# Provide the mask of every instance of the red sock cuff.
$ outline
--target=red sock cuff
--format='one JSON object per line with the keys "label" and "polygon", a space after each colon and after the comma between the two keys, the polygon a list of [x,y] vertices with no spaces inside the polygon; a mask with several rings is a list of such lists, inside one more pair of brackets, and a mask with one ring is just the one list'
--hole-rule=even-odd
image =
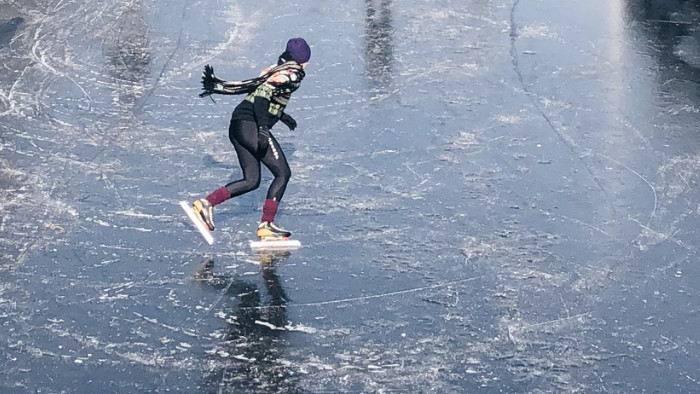
{"label": "red sock cuff", "polygon": [[215,206],[225,201],[230,198],[230,194],[226,188],[227,187],[220,187],[220,188],[216,190],[208,196],[207,195],[206,199],[212,206]]}
{"label": "red sock cuff", "polygon": [[260,222],[273,222],[280,202],[270,199],[266,199],[263,206],[263,214]]}

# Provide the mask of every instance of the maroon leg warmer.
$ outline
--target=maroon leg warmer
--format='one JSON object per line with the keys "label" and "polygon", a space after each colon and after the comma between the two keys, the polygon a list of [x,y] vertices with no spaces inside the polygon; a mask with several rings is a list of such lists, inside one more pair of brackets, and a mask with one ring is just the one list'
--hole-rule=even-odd
{"label": "maroon leg warmer", "polygon": [[263,206],[263,213],[262,217],[261,222],[273,222],[280,202],[270,199],[266,199]]}
{"label": "maroon leg warmer", "polygon": [[208,196],[207,195],[206,199],[212,206],[215,206],[225,201],[230,198],[230,194],[226,188],[227,187],[220,187],[220,188],[216,190]]}

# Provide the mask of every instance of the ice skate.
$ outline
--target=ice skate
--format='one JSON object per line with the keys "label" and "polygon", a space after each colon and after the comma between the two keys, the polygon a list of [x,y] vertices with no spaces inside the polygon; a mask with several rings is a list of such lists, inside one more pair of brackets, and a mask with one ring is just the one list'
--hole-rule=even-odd
{"label": "ice skate", "polygon": [[257,233],[258,238],[264,241],[267,240],[282,240],[289,237],[292,233],[277,226],[272,222],[261,222],[258,228]]}
{"label": "ice skate", "polygon": [[213,220],[213,208],[211,204],[205,199],[198,199],[193,204],[193,210],[196,216],[207,226],[209,231],[213,231],[215,227]]}

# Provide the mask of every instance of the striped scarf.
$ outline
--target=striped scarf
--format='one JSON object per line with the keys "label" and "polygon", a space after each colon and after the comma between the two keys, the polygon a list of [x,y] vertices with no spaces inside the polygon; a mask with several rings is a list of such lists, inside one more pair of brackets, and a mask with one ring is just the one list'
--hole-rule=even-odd
{"label": "striped scarf", "polygon": [[305,75],[302,67],[297,63],[293,61],[288,61],[271,68],[265,73],[258,77],[241,81],[225,81],[215,77],[212,66],[206,65],[202,78],[203,92],[198,95],[202,97],[210,96],[214,94],[235,95],[252,93],[261,85],[278,72],[286,70],[292,70],[300,75],[300,82]]}

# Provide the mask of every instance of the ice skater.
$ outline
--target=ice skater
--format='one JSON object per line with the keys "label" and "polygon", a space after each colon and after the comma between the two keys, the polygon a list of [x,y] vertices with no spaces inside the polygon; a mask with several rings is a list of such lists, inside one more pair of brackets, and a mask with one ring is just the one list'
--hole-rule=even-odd
{"label": "ice skater", "polygon": [[242,179],[227,184],[217,189],[206,197],[193,202],[193,210],[210,231],[214,231],[213,207],[229,199],[257,189],[261,181],[261,162],[269,169],[274,178],[268,190],[262,209],[262,215],[256,234],[262,240],[290,237],[290,232],[276,225],[274,221],[279,205],[291,176],[291,171],[283,151],[270,129],[280,120],[291,130],[296,129],[297,123],[285,110],[293,92],[298,89],[305,75],[304,70],[311,56],[310,47],[303,38],[292,38],[287,42],[285,51],[279,56],[277,65],[264,69],[259,77],[243,81],[224,81],[215,76],[213,68],[207,64],[202,79],[203,91],[199,96],[204,97],[213,94],[248,94],[233,111],[229,129],[229,138],[237,154],[243,175]]}

